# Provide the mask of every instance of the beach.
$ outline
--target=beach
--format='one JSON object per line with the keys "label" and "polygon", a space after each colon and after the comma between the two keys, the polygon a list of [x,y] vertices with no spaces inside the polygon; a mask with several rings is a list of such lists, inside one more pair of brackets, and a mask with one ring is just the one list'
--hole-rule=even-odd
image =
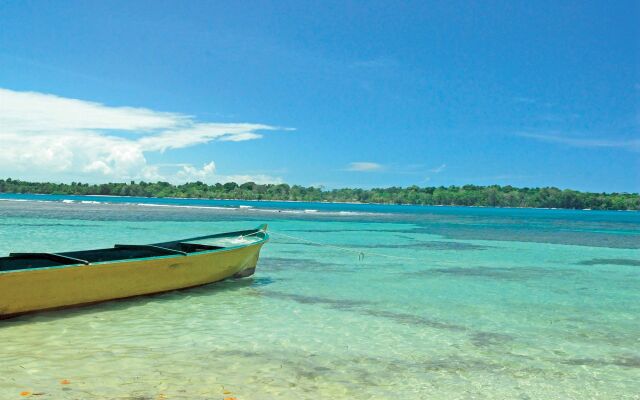
{"label": "beach", "polygon": [[225,201],[0,194],[0,254],[23,251],[67,251],[111,246],[115,243],[147,243],[249,228],[268,222],[273,239],[264,247],[255,276],[197,288],[79,308],[34,314],[0,321],[0,399],[32,397],[43,399],[373,399],[638,399],[640,303],[640,214],[636,212],[400,206],[385,205]]}

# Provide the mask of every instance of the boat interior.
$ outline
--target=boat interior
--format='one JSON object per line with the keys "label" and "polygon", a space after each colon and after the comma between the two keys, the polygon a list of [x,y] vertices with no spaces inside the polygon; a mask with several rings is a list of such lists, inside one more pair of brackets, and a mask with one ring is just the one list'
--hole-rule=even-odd
{"label": "boat interior", "polygon": [[37,268],[55,267],[69,265],[89,265],[93,263],[98,263],[114,261],[121,261],[162,256],[185,256],[192,253],[222,249],[233,246],[246,245],[266,238],[266,225],[262,225],[255,229],[196,237],[180,240],[151,244],[117,244],[111,248],[55,253],[12,253],[7,257],[0,257],[0,272],[13,271]]}
{"label": "boat interior", "polygon": [[0,257],[0,271],[12,271],[16,270],[82,264],[88,265],[93,263],[173,255],[181,255],[224,248],[225,247],[184,241],[175,241],[148,245],[117,244],[112,248],[56,253],[11,253],[9,257]]}

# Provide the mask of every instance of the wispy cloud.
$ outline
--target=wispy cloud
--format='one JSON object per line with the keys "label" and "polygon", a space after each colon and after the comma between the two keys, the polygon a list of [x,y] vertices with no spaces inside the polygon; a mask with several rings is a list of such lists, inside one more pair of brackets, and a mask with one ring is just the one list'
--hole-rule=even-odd
{"label": "wispy cloud", "polygon": [[398,175],[415,175],[425,177],[426,181],[430,179],[429,175],[433,175],[443,172],[447,166],[446,164],[442,164],[436,167],[429,168],[424,164],[413,164],[403,165],[395,163],[389,164],[382,164],[374,162],[369,162],[362,161],[358,162],[352,162],[348,164],[344,171],[365,172],[383,172],[387,174]]}
{"label": "wispy cloud", "polygon": [[612,139],[590,138],[552,134],[524,133],[517,133],[518,136],[545,142],[562,144],[574,147],[608,148],[619,148],[631,151],[640,151],[640,139]]}
{"label": "wispy cloud", "polygon": [[447,164],[441,164],[440,166],[430,169],[427,171],[434,173],[439,173],[445,170],[447,166],[445,165]]}
{"label": "wispy cloud", "polygon": [[384,166],[380,164],[372,162],[351,162],[346,169],[347,171],[368,172],[380,171],[384,170]]}
{"label": "wispy cloud", "polygon": [[168,130],[142,138],[137,141],[143,150],[148,151],[164,151],[168,149],[174,149],[188,147],[209,142],[214,140],[225,141],[242,141],[263,138],[262,134],[255,133],[256,130],[273,130],[277,128],[260,124],[204,123],[195,123],[181,129]]}
{"label": "wispy cloud", "polygon": [[122,107],[111,107],[99,103],[34,92],[20,92],[0,88],[0,141],[2,148],[0,155],[0,169],[4,175],[38,177],[42,179],[83,179],[96,181],[108,179],[122,180],[129,179],[159,179],[179,181],[201,178],[211,181],[221,180],[212,161],[199,170],[188,163],[169,172],[160,173],[161,166],[148,164],[146,154],[199,145],[214,141],[241,141],[261,139],[264,131],[281,129],[270,125],[245,123],[219,123],[201,122],[191,116],[177,113],[160,112],[144,108]]}

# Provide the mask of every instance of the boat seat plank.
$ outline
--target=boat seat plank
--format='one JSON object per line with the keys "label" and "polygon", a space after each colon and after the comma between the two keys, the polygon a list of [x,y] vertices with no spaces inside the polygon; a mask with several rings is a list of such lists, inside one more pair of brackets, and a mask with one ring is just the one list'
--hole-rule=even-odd
{"label": "boat seat plank", "polygon": [[181,248],[188,252],[197,252],[202,251],[215,250],[224,248],[225,247],[209,245],[196,243],[180,242],[179,245]]}
{"label": "boat seat plank", "polygon": [[128,249],[134,249],[149,250],[160,253],[168,254],[172,254],[187,255],[187,252],[182,251],[155,245],[150,245],[120,244],[116,244],[113,248]]}
{"label": "boat seat plank", "polygon": [[10,257],[18,258],[23,259],[35,258],[46,259],[64,264],[81,264],[88,265],[89,261],[82,259],[67,256],[55,253],[10,253]]}

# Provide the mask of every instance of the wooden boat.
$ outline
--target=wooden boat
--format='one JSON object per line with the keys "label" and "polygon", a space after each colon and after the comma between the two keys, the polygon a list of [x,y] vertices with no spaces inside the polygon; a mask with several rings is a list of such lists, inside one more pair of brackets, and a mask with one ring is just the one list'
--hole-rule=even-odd
{"label": "wooden boat", "polygon": [[247,277],[254,273],[262,245],[269,239],[265,224],[255,229],[217,234],[167,242],[143,245],[127,244],[117,244],[113,248],[55,253],[13,253],[8,257],[0,257],[0,318],[5,318],[29,312],[84,304],[161,292],[203,285],[229,278]]}

